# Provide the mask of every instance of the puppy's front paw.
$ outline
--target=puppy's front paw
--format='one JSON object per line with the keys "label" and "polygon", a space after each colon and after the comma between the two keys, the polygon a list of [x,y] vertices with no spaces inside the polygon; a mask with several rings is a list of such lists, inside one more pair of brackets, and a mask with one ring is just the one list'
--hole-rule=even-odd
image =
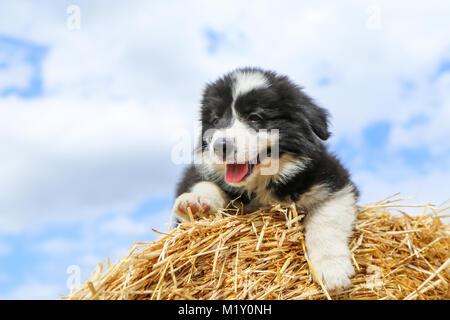
{"label": "puppy's front paw", "polygon": [[219,209],[224,207],[225,201],[220,197],[206,197],[192,192],[182,194],[176,199],[173,207],[173,211],[176,216],[185,221],[190,221],[190,219],[187,208],[190,208],[194,218],[199,217],[207,216],[209,213],[217,211]]}
{"label": "puppy's front paw", "polygon": [[322,258],[318,260],[312,262],[314,268],[318,275],[321,279],[327,290],[336,290],[345,288],[350,287],[351,283],[350,279],[354,274],[354,269],[349,258],[341,256],[339,257],[334,257]]}

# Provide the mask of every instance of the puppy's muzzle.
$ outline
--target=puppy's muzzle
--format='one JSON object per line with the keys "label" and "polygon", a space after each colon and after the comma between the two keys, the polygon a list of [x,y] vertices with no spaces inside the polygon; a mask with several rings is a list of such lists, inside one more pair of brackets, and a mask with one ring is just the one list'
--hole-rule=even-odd
{"label": "puppy's muzzle", "polygon": [[218,138],[213,144],[213,149],[215,154],[219,159],[232,161],[234,160],[235,148],[233,140],[232,140],[228,138]]}

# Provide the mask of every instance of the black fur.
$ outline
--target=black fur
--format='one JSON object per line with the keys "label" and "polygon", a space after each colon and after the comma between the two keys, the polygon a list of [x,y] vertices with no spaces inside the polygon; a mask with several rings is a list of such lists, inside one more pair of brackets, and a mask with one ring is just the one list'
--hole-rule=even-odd
{"label": "black fur", "polygon": [[[240,70],[250,72],[254,71],[263,73],[270,83],[268,88],[255,89],[237,98],[235,102],[235,109],[244,121],[252,114],[260,116],[264,120],[246,123],[256,130],[261,129],[278,129],[280,133],[279,148],[280,158],[284,153],[298,158],[302,157],[310,159],[305,169],[299,172],[288,181],[280,182],[271,181],[267,187],[277,199],[295,201],[304,193],[311,189],[314,185],[326,183],[332,192],[338,191],[348,184],[353,185],[355,196],[359,193],[352,183],[348,171],[343,167],[335,156],[328,152],[323,142],[331,136],[328,127],[328,112],[314,103],[302,90],[285,76],[255,68],[246,68]],[[231,72],[206,86],[201,102],[202,138],[206,130],[214,128],[224,128],[230,125],[232,114],[231,105],[233,101],[232,92],[233,80]],[[202,176],[193,164],[186,170],[183,178],[177,186],[176,196],[189,191],[189,188],[198,182],[207,180],[212,178]],[[254,195],[240,192],[237,188],[230,187],[225,181],[214,180],[232,199],[241,196],[240,200],[245,203],[249,202]],[[201,139],[198,146],[202,149],[207,148],[207,139]]]}

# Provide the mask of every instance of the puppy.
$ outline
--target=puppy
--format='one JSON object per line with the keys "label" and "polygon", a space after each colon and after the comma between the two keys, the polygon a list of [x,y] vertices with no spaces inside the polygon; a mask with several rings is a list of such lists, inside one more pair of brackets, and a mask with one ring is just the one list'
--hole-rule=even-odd
{"label": "puppy", "polygon": [[257,68],[242,68],[229,73],[206,86],[201,103],[202,135],[195,153],[196,162],[187,169],[177,188],[173,212],[179,219],[188,220],[187,207],[198,217],[225,207],[230,200],[239,198],[247,212],[278,203],[289,206],[293,201],[307,212],[304,221],[307,251],[311,262],[326,287],[330,290],[348,287],[351,283],[350,278],[354,273],[348,246],[357,212],[358,190],[352,182],[348,172],[333,155],[328,152],[324,143],[329,137],[327,111],[319,107],[295,84],[288,77]]}

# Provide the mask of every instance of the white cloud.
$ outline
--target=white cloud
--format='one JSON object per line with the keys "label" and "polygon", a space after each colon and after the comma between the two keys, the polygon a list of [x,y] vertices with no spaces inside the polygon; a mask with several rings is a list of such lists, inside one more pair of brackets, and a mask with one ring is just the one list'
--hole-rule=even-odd
{"label": "white cloud", "polygon": [[[424,85],[425,92],[417,92],[408,100],[413,105],[419,106],[416,109],[420,117],[425,119],[422,123],[412,127],[399,126],[395,126],[390,144],[390,148],[426,146],[430,148],[431,152],[438,154],[444,152],[450,152],[450,130],[448,130],[448,124],[450,120],[450,71],[440,76],[433,84]],[[432,93],[432,97],[426,95]]]}
{"label": "white cloud", "polygon": [[147,233],[149,230],[149,226],[125,216],[118,216],[113,219],[109,220],[102,225],[100,227],[99,231],[105,233],[123,235],[141,235]]}
{"label": "white cloud", "polygon": [[[420,204],[425,204],[429,203],[438,206],[450,199],[447,185],[450,180],[450,173],[436,170],[424,175],[418,174],[412,175],[408,178],[397,179],[394,171],[387,179],[385,174],[380,176],[380,174],[368,172],[360,172],[354,175],[355,180],[361,189],[362,193],[360,204],[381,200],[398,192],[401,194],[397,198],[405,198],[412,197],[412,199],[401,203]],[[421,213],[419,211],[409,208],[408,212]]]}
{"label": "white cloud", "polygon": [[86,253],[78,258],[77,261],[80,265],[87,266],[89,266],[90,269],[88,270],[92,271],[94,271],[93,270],[97,264],[101,263],[104,258],[96,254],[88,253]]}
{"label": "white cloud", "polygon": [[146,214],[142,214],[142,217],[133,217],[129,215],[117,215],[108,219],[100,224],[97,229],[99,233],[103,236],[115,235],[118,236],[127,236],[131,237],[140,236],[140,237],[144,236],[148,237],[158,235],[153,233],[152,229],[161,232],[167,232],[171,223],[171,216],[167,209],[159,212],[154,212]]}
{"label": "white cloud", "polygon": [[162,195],[171,196],[174,186],[166,181],[174,181],[181,168],[175,166],[170,159],[172,129],[185,125],[185,120],[171,112],[170,108],[156,112],[134,103],[124,102],[117,103],[106,101],[77,101],[51,98],[27,101],[11,98],[4,100],[4,104],[0,105],[0,127],[2,162],[0,169],[0,185],[2,210],[5,214],[0,217],[0,231],[10,231],[52,220],[88,218],[107,212],[129,211],[150,196]]}
{"label": "white cloud", "polygon": [[53,238],[34,245],[36,251],[40,252],[38,253],[54,256],[59,256],[63,254],[67,254],[68,252],[72,252],[80,249],[80,243],[76,241],[63,238]]}

